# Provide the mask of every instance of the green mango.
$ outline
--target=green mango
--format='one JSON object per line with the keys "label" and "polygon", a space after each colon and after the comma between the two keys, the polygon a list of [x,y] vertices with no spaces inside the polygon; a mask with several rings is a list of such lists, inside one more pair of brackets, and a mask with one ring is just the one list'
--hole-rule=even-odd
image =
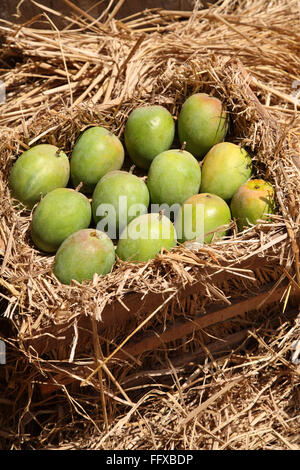
{"label": "green mango", "polygon": [[[136,217],[147,212],[150,200],[149,193],[146,183],[140,178],[128,172],[117,170],[108,173],[98,182],[93,194],[92,201],[92,205],[93,217],[96,224],[102,221],[103,225],[108,220],[108,231],[101,227],[101,229],[107,233],[114,239],[128,224],[132,220]],[[109,207],[106,209],[106,204]]]}
{"label": "green mango", "polygon": [[70,161],[71,176],[72,184],[76,189],[81,182],[82,184],[80,191],[86,194],[91,194],[99,180],[108,172],[114,170],[118,170],[122,167],[124,160],[124,149],[122,144],[118,137],[113,134],[103,127],[91,127],[83,132],[75,144],[72,153]]}
{"label": "green mango", "polygon": [[71,280],[75,280],[79,282],[93,279],[94,274],[103,275],[108,274],[111,270],[115,261],[115,251],[114,246],[110,238],[104,233],[94,229],[82,229],[68,236],[63,242],[58,249],[55,256],[53,268],[53,272],[58,279],[64,284],[70,284]]}
{"label": "green mango", "polygon": [[185,142],[185,149],[191,153],[198,159],[202,159],[209,150],[216,144],[223,141],[226,135],[228,128],[228,120],[226,111],[223,104],[220,100],[205,93],[196,93],[187,98],[180,111],[178,118],[178,134],[181,145]]}
{"label": "green mango", "polygon": [[124,135],[126,148],[131,159],[137,167],[144,169],[148,169],[152,161],[157,155],[171,147],[174,138],[175,130],[175,124],[172,116],[166,108],[158,105],[136,107],[129,115],[125,128]]}
{"label": "green mango", "polygon": [[42,251],[49,253],[56,252],[63,241],[71,234],[81,229],[88,228],[91,220],[91,206],[87,197],[81,193],[69,188],[59,188],[50,192],[43,198],[34,211],[31,226],[31,233],[32,239],[36,246]]}
{"label": "green mango", "polygon": [[203,164],[201,169],[202,177],[200,192],[204,192],[216,194],[225,200],[230,200],[239,187],[250,178],[252,171],[252,161],[250,156],[244,149],[239,146],[229,142],[223,142],[216,145],[208,152],[203,161]]}
{"label": "green mango", "polygon": [[188,152],[184,150],[168,150],[156,156],[152,162],[148,173],[147,184],[150,194],[151,204],[166,204],[171,207],[174,204],[181,204],[189,197],[199,192],[201,180],[201,172],[199,162]]}
{"label": "green mango", "polygon": [[236,220],[239,232],[245,228],[256,224],[258,220],[268,220],[268,214],[273,214],[276,208],[274,188],[270,183],[260,179],[254,179],[248,181],[242,185],[241,185],[232,198],[230,207],[231,209],[232,215]]}
{"label": "green mango", "polygon": [[221,227],[230,223],[231,219],[231,215],[230,208],[224,200],[215,194],[200,193],[186,200],[182,206],[176,218],[174,225],[180,242],[184,242],[190,240],[196,240],[202,243],[208,244],[217,239],[221,238],[226,235],[226,230],[217,230]]}
{"label": "green mango", "polygon": [[177,241],[176,231],[170,219],[163,215],[158,213],[148,213],[140,216],[132,220],[122,233],[118,242],[116,253],[121,260],[135,262],[146,262],[151,259],[155,258],[158,253],[163,249],[169,250],[176,245]]}
{"label": "green mango", "polygon": [[15,162],[10,173],[9,180],[9,186],[11,190],[11,196],[20,202],[29,209],[32,209],[35,204],[39,202],[41,198],[54,189],[67,186],[70,173],[70,167],[68,158],[63,151],[59,150],[56,146],[48,144],[39,144],[25,151]]}

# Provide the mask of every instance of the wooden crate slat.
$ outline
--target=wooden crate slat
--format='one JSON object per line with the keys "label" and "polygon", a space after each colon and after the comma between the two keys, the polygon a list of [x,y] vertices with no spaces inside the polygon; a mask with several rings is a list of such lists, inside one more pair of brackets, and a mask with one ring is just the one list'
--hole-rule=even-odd
{"label": "wooden crate slat", "polygon": [[[149,293],[146,295],[135,292],[126,294],[122,299],[122,303],[116,299],[105,307],[102,313],[102,318],[98,326],[99,334],[103,334],[106,329],[114,325],[122,325],[135,316],[153,312],[155,310],[166,301],[170,293]],[[20,339],[26,349],[31,348],[40,355],[44,354],[63,345],[68,345],[71,341],[74,334],[73,321],[62,325],[54,324],[47,327],[42,330],[38,330],[34,336],[21,338]],[[249,270],[249,273],[258,268],[262,268],[266,265],[270,268],[278,268],[278,260],[273,258],[267,261],[267,251],[263,257],[257,255],[250,258],[245,261],[231,265],[224,265],[225,270],[220,269],[219,271],[212,267],[200,268],[199,273],[217,285],[229,280],[235,276],[232,272],[226,269],[231,267],[241,269]],[[185,287],[173,286],[179,290],[176,294],[178,299],[183,299],[193,294],[202,295],[206,295],[203,278],[193,284],[189,284]],[[82,315],[78,320],[77,326],[81,336],[80,340],[84,341],[87,335],[92,335],[92,331],[90,317]]]}

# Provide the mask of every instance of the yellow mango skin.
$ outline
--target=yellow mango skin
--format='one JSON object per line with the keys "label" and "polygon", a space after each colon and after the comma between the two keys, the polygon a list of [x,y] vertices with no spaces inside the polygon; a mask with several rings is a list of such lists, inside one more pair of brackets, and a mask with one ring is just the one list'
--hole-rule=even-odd
{"label": "yellow mango skin", "polygon": [[247,181],[251,177],[252,169],[252,161],[250,156],[246,150],[237,145],[230,142],[223,142],[214,146],[205,156],[201,169],[202,178],[201,182],[200,193],[205,192],[215,194],[225,200],[230,200],[239,187]]}
{"label": "yellow mango skin", "polygon": [[70,284],[73,279],[79,282],[93,279],[94,274],[105,275],[111,271],[115,261],[115,251],[114,246],[110,238],[103,232],[93,229],[83,229],[70,235],[60,246],[56,253],[54,262],[53,271],[57,278],[64,284]]}
{"label": "yellow mango skin", "polygon": [[261,179],[253,179],[240,186],[232,198],[230,207],[231,209],[232,215],[236,220],[239,232],[245,228],[256,224],[258,220],[267,220],[268,216],[267,214],[273,214],[275,211],[274,187],[268,182]]}
{"label": "yellow mango skin", "polygon": [[216,144],[223,141],[226,135],[228,127],[228,120],[226,112],[222,103],[219,99],[211,96],[205,93],[196,93],[187,98],[182,107],[178,119],[178,134],[181,145],[186,142],[185,150],[189,151],[192,155],[198,159],[202,159],[211,148]]}
{"label": "yellow mango skin", "polygon": [[17,159],[12,168],[9,178],[9,185],[12,197],[20,202],[30,210],[41,198],[54,189],[67,186],[70,174],[70,167],[68,158],[63,151],[59,150],[56,146],[48,144],[39,144],[26,151]]}

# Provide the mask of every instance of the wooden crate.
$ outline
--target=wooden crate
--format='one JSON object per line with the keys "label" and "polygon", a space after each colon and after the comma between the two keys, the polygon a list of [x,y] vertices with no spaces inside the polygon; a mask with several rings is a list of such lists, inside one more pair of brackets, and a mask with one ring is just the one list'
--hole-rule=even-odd
{"label": "wooden crate", "polygon": [[[280,210],[280,228],[269,236],[267,224],[252,230],[255,248],[251,245],[247,254],[246,237],[242,256],[228,260],[218,248],[219,259],[212,250],[211,262],[200,252],[176,251],[158,256],[154,263],[154,276],[147,289],[139,291],[139,283],[133,283],[136,270],[132,269],[132,293],[129,287],[119,293],[117,275],[114,287],[98,321],[94,309],[97,302],[93,297],[101,287],[101,280],[91,287],[90,299],[80,298],[84,288],[75,292],[59,286],[49,271],[50,265],[37,252],[33,253],[28,232],[30,216],[14,224],[15,214],[8,198],[5,202],[5,263],[10,255],[11,234],[16,231],[16,247],[14,255],[18,258],[18,251],[25,250],[24,258],[16,260],[21,264],[19,278],[12,272],[1,282],[4,291],[17,296],[20,318],[17,343],[26,356],[48,375],[45,393],[56,390],[57,385],[93,379],[92,385],[97,388],[99,384],[95,378],[98,364],[105,362],[115,376],[137,373],[150,365],[158,367],[160,359],[167,355],[174,360],[181,360],[184,354],[200,348],[203,332],[217,332],[221,342],[228,333],[239,335],[244,329],[242,324],[247,315],[258,316],[262,309],[278,303],[278,312],[285,309],[287,302],[298,302],[299,287],[298,217],[299,199],[289,197],[299,191],[299,183],[294,180],[291,168],[294,150],[277,123],[260,102],[248,83],[257,83],[245,70],[240,62],[233,57],[225,63],[202,53],[194,62],[195,50],[188,65],[185,56],[186,43],[178,56],[183,57],[176,80],[162,75],[173,50],[173,43],[167,45],[167,55],[155,88],[143,91],[139,97],[120,95],[99,105],[96,110],[85,107],[84,102],[75,114],[61,117],[57,109],[45,112],[36,125],[33,121],[26,129],[28,139],[35,139],[38,134],[42,140],[63,143],[64,133],[69,131],[73,143],[81,126],[103,122],[107,125],[117,122],[115,127],[121,134],[129,110],[143,99],[148,102],[155,99],[176,113],[188,93],[200,90],[210,91],[226,100],[237,123],[233,122],[231,137],[243,141],[241,129],[246,131],[245,140],[251,147],[259,146],[261,155],[257,162],[259,172],[265,171],[275,181]],[[126,68],[134,58],[136,69],[140,64],[134,55],[141,43],[138,35],[132,47],[132,39],[129,34],[127,56],[121,58],[124,73],[114,76],[112,66],[108,76],[109,84],[122,90]],[[39,306],[35,303],[31,310],[32,280],[43,287],[43,272],[54,293],[51,306],[41,297]],[[8,155],[1,184],[7,196],[7,173],[14,157],[12,152],[19,147],[21,135],[12,135],[9,140],[5,139],[1,146]],[[53,302],[63,303],[63,293],[67,300],[72,319],[62,320],[51,315],[55,309]],[[166,276],[165,266],[170,267],[167,290],[154,288],[155,275],[161,271],[161,280]],[[186,271],[186,278],[182,277],[180,282],[173,282],[176,270]],[[80,313],[72,316],[72,300],[81,308]],[[24,280],[23,265],[28,272],[33,271],[33,278]],[[270,148],[263,145],[268,133],[272,136]],[[45,323],[38,322],[45,309]],[[189,282],[188,269],[192,267],[194,271]],[[287,153],[290,161],[283,160]],[[282,182],[286,183],[286,188],[282,189]],[[34,309],[34,319],[30,316]],[[261,243],[261,237],[267,238]]]}

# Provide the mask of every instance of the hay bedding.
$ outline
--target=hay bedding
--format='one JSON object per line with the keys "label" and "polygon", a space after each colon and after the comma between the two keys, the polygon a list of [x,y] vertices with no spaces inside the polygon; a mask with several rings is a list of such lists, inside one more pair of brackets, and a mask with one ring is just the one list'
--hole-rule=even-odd
{"label": "hay bedding", "polygon": [[[91,24],[85,16],[73,18],[73,29],[58,32],[48,15],[56,12],[44,11],[44,30],[35,30],[31,24],[20,28],[9,23],[0,22],[0,32],[4,36],[1,74],[8,86],[8,100],[1,110],[1,232],[3,258],[0,278],[5,314],[18,333],[18,341],[9,340],[19,362],[7,366],[5,379],[10,385],[2,404],[11,407],[15,398],[17,406],[8,425],[3,414],[4,429],[18,429],[17,434],[6,430],[2,436],[20,446],[32,443],[33,448],[61,443],[70,435],[75,448],[77,437],[72,424],[76,423],[85,435],[78,437],[78,445],[89,448],[156,448],[260,448],[295,448],[299,444],[295,436],[297,387],[297,370],[285,358],[290,352],[290,340],[297,336],[297,324],[289,330],[295,310],[286,310],[289,297],[299,284],[297,237],[299,233],[299,205],[300,197],[298,155],[299,118],[296,99],[291,93],[292,85],[299,75],[299,46],[297,2],[274,2],[266,8],[265,2],[244,2],[232,12],[231,2],[225,1],[215,7],[190,13],[154,11],[119,21],[106,17]],[[231,124],[227,139],[247,147],[253,156],[256,175],[268,178],[276,188],[278,213],[270,224],[261,224],[238,235],[233,223],[230,238],[201,249],[179,247],[144,265],[118,264],[111,274],[84,285],[63,286],[56,281],[51,272],[53,257],[43,256],[33,248],[28,231],[32,214],[13,210],[6,180],[16,155],[37,142],[48,142],[60,146],[69,154],[80,131],[93,124],[107,126],[121,137],[129,111],[141,103],[158,103],[166,106],[176,118],[186,96],[199,90],[213,93],[224,101],[230,114]],[[227,323],[204,329],[135,358],[116,359],[120,346],[156,330],[163,332],[167,324],[184,317],[192,320],[210,305],[228,305],[233,298],[243,296],[273,281],[288,282],[280,299],[258,315],[256,310]],[[128,293],[150,294],[165,293],[165,303],[153,311],[138,314],[118,326],[111,324],[97,335],[103,312],[117,299],[121,306]],[[61,335],[69,324],[72,331],[68,342],[43,354],[27,346],[26,339],[38,338],[39,344],[57,336],[57,324]],[[201,298],[191,293],[184,301],[177,297],[177,290],[195,282],[202,284]],[[230,347],[245,338],[245,348],[216,359],[225,337]],[[92,333],[87,337],[79,322],[82,317],[91,319]],[[254,255],[260,255],[261,263],[243,270],[238,263],[250,263]],[[229,270],[230,277],[220,283],[214,283],[215,274]],[[60,383],[55,396],[47,395],[48,385],[54,381]],[[96,369],[98,362],[115,354],[105,366]],[[91,378],[81,387],[82,371]],[[248,333],[253,325],[261,326],[261,331]],[[259,406],[273,408],[272,420],[269,412]],[[279,381],[276,366],[284,378]],[[66,377],[73,383],[67,388]],[[257,379],[258,389],[250,380]],[[278,326],[278,312],[283,323]]]}

